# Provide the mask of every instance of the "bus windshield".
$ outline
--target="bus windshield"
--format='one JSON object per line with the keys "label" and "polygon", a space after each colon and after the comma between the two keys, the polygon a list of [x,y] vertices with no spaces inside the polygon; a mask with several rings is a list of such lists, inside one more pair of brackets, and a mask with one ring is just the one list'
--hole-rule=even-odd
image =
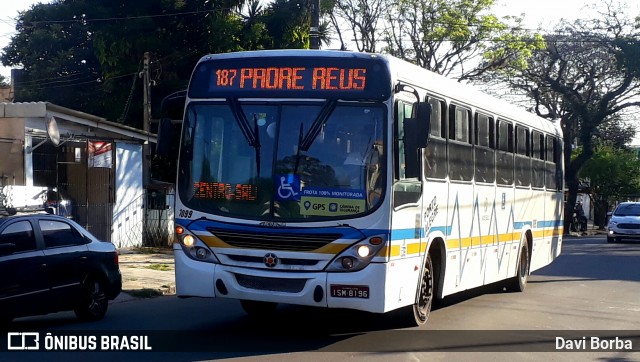
{"label": "bus windshield", "polygon": [[386,107],[380,103],[341,103],[330,100],[323,102],[254,102],[230,100],[215,102],[193,102],[188,105],[183,126],[178,189],[183,203],[192,209],[217,215],[262,220],[319,220],[360,216],[379,206],[384,188],[385,155],[384,132],[386,121]]}

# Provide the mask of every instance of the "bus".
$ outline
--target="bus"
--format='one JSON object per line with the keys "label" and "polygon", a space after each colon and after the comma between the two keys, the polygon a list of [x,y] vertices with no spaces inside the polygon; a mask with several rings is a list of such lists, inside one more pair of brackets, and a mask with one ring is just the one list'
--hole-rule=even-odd
{"label": "bus", "polygon": [[175,226],[178,242],[174,244],[176,287],[178,297],[236,298],[249,316],[268,317],[280,303],[383,313],[398,309],[412,326],[426,323],[434,300],[469,289],[500,282],[512,290],[524,291],[529,273],[551,263],[561,252],[563,228],[563,170],[561,129],[558,122],[549,121],[467,86],[388,55],[326,50],[267,50],[208,55],[198,61],[186,91],[178,154],[175,208]]}

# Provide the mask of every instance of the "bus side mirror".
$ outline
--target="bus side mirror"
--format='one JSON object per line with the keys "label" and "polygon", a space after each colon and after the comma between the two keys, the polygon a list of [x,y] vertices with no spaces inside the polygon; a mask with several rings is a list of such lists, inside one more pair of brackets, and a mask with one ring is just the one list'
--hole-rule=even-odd
{"label": "bus side mirror", "polygon": [[172,146],[175,142],[174,138],[179,136],[176,131],[176,126],[172,123],[171,119],[166,118],[162,118],[159,123],[156,148],[156,154],[163,156],[168,156],[171,152]]}
{"label": "bus side mirror", "polygon": [[403,121],[403,128],[404,134],[403,138],[405,162],[405,178],[415,178],[419,176],[420,170],[418,162],[419,158],[418,155],[419,151],[418,142],[419,138],[418,133],[419,126],[418,125],[418,118],[405,118]]}
{"label": "bus side mirror", "polygon": [[425,148],[428,143],[431,125],[430,121],[432,108],[430,103],[422,101],[418,103],[417,111],[416,138],[416,146],[419,148]]}

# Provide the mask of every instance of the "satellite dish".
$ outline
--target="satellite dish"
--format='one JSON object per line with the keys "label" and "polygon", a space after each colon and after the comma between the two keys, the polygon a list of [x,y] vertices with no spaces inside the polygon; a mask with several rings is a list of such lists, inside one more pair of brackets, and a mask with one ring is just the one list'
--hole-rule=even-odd
{"label": "satellite dish", "polygon": [[60,143],[60,135],[57,123],[54,117],[50,116],[47,121],[47,133],[50,140],[53,144],[54,146],[58,146]]}

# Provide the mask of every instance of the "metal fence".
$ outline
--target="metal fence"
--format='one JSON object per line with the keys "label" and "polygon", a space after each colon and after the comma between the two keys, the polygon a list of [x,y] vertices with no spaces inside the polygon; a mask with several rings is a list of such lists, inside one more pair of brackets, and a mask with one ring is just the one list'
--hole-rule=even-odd
{"label": "metal fence", "polygon": [[73,204],[71,213],[74,220],[84,227],[95,236],[101,240],[113,242],[118,247],[138,247],[142,246],[155,247],[170,247],[174,240],[173,223],[173,209],[175,194],[162,192],[155,190],[149,190],[133,200],[114,214],[114,203],[107,203]]}
{"label": "metal fence", "polygon": [[175,197],[175,193],[155,190],[147,190],[146,198],[145,217],[145,226],[143,230],[143,243],[145,246],[164,247],[170,246],[175,241],[174,226],[173,221],[174,213],[173,215]]}

